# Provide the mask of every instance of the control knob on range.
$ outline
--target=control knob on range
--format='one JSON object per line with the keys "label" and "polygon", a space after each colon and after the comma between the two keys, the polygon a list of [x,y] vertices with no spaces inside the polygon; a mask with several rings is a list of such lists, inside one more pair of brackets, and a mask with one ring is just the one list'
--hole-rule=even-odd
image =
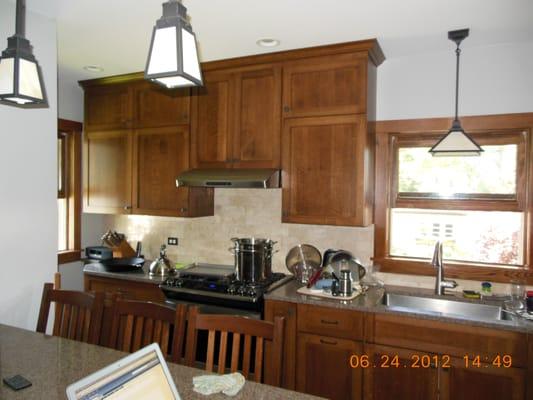
{"label": "control knob on range", "polygon": [[255,297],[257,294],[256,288],[253,286],[251,286],[246,289],[246,295],[250,297]]}
{"label": "control knob on range", "polygon": [[231,295],[235,295],[237,293],[237,289],[236,285],[232,284],[230,285],[229,285],[227,289],[227,293]]}
{"label": "control knob on range", "polygon": [[178,287],[178,288],[183,286],[183,279],[179,278],[175,278],[172,283],[172,286],[177,287]]}

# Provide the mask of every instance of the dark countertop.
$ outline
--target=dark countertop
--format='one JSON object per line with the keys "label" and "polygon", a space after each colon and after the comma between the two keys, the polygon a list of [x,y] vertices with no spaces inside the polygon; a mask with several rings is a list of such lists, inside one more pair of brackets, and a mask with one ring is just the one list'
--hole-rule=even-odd
{"label": "dark countertop", "polygon": [[[439,297],[434,295],[433,290],[428,289],[393,286],[387,286],[383,289],[375,288],[371,288],[364,294],[350,301],[336,300],[301,294],[296,292],[302,285],[294,280],[264,295],[266,300],[274,300],[351,310],[367,312],[396,314],[423,319],[435,320],[445,322],[478,326],[482,327],[493,328],[526,333],[533,333],[533,322],[515,317],[515,320],[499,320],[477,319],[469,317],[433,312],[427,312],[403,308],[394,308],[388,307],[382,304],[382,298],[385,292],[412,295],[416,295],[426,297]],[[481,302],[478,300],[471,300],[465,299],[456,294],[446,295],[447,298],[453,296],[456,300],[468,302]],[[495,304],[494,302],[488,301],[483,302],[487,304]]]}
{"label": "dark countertop", "polygon": [[[16,392],[4,385],[0,385],[0,398],[4,400],[19,399],[29,400],[36,399],[66,399],[66,386],[110,364],[128,354],[103,347],[45,335],[0,324],[0,364],[2,377],[10,377],[19,373],[32,382],[32,386]],[[260,400],[311,400],[320,398],[269,386],[247,381],[239,394],[230,399],[241,400],[247,399]],[[222,394],[212,395],[207,397],[193,392],[192,377],[204,375],[205,371],[176,364],[168,363],[169,369],[174,380],[179,393],[183,400],[207,399],[220,400],[230,398]]]}
{"label": "dark countertop", "polygon": [[161,284],[165,279],[160,277],[151,277],[148,272],[151,261],[147,260],[142,268],[137,271],[125,272],[112,272],[106,269],[104,265],[97,262],[88,263],[84,266],[83,271],[85,274],[110,278],[128,280],[157,285]]}

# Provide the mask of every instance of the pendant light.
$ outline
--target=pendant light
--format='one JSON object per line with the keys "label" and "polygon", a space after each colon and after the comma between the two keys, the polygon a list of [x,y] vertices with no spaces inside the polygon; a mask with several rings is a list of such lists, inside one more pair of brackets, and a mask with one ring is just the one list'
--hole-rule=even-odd
{"label": "pendant light", "polygon": [[459,120],[458,115],[459,85],[459,78],[460,44],[469,34],[469,29],[462,29],[448,32],[448,38],[457,44],[456,51],[456,85],[455,108],[455,117],[451,128],[446,135],[437,142],[429,151],[434,156],[479,156],[483,150],[463,129]]}
{"label": "pendant light", "polygon": [[163,4],[163,15],[154,26],[148,58],[145,71],[145,79],[151,80],[168,88],[199,86],[203,85],[199,61],[195,34],[186,18],[186,8],[179,0],[170,0]]}
{"label": "pendant light", "polygon": [[0,103],[24,108],[37,107],[48,107],[47,100],[41,69],[37,61],[32,52],[32,47],[29,42],[25,37],[25,10],[26,12],[25,0],[17,0],[16,5],[16,34],[8,38],[8,45],[7,49],[3,51],[0,57]]}

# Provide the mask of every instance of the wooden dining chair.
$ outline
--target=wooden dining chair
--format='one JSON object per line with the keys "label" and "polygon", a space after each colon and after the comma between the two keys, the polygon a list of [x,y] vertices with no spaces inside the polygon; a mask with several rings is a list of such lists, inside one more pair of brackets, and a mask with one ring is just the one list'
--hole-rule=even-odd
{"label": "wooden dining chair", "polygon": [[154,342],[158,343],[165,357],[175,363],[181,363],[184,341],[187,305],[178,304],[175,309],[158,303],[126,300],[118,298],[114,300],[113,313],[113,319],[108,347],[128,352],[134,352]]}
{"label": "wooden dining chair", "polygon": [[93,344],[97,344],[99,339],[104,303],[104,297],[103,293],[97,293],[54,289],[52,283],[45,283],[44,285],[36,332],[46,333],[50,310],[51,302],[55,304],[54,322],[53,326],[52,335]]}
{"label": "wooden dining chair", "polygon": [[[240,370],[246,379],[250,379],[252,358],[254,356],[253,380],[261,383],[263,375],[264,351],[266,341],[271,342],[271,354],[270,359],[271,365],[265,366],[273,371],[264,383],[276,386],[281,386],[284,319],[280,317],[275,317],[273,322],[264,321],[230,315],[200,314],[197,307],[190,307],[188,313],[188,322],[186,346],[186,365],[195,366],[196,362],[198,332],[202,330],[208,331],[207,357],[205,368],[207,372],[212,372],[216,362],[218,374],[226,373],[226,359],[231,350],[230,367],[230,372],[239,371],[239,366],[243,366]],[[252,341],[255,341],[255,351],[252,351]],[[215,349],[218,345],[218,357],[215,357]]]}

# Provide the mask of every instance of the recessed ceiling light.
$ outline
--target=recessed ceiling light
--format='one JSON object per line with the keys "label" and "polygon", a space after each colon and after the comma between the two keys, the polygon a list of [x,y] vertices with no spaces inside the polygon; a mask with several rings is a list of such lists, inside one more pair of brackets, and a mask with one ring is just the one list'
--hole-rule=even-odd
{"label": "recessed ceiling light", "polygon": [[261,38],[263,39],[259,39],[256,43],[258,43],[256,44],[262,47],[275,47],[279,45],[280,44],[280,40],[272,38]]}
{"label": "recessed ceiling light", "polygon": [[103,72],[104,70],[103,68],[95,65],[88,65],[83,67],[83,69],[87,71],[96,73],[97,72]]}

